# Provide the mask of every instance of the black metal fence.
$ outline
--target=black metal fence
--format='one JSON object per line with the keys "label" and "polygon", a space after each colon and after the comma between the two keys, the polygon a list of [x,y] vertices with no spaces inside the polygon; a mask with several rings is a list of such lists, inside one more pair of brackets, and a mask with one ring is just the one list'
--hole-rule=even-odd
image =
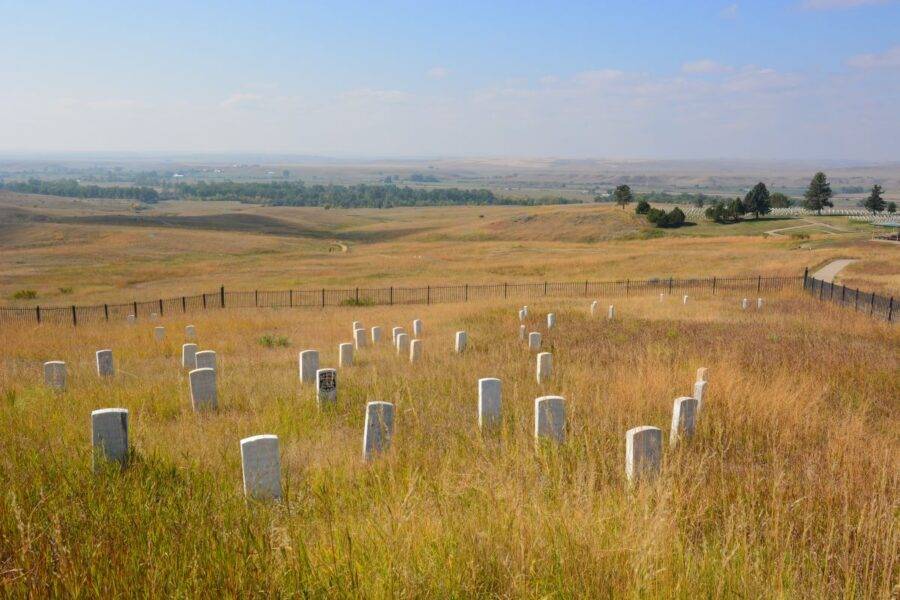
{"label": "black metal fence", "polygon": [[895,312],[896,306],[893,296],[888,297],[871,292],[862,291],[858,288],[854,289],[810,277],[804,277],[804,289],[814,297],[822,301],[831,302],[846,307],[851,307],[858,312],[863,312],[875,318],[881,318],[891,323],[895,322]]}
{"label": "black metal fence", "polygon": [[163,316],[226,308],[274,308],[421,304],[461,302],[503,298],[572,297],[595,295],[637,295],[655,292],[673,293],[677,292],[706,291],[716,294],[734,291],[751,292],[777,291],[800,282],[802,276],[749,277],[676,279],[666,278],[596,282],[552,282],[472,284],[441,286],[332,289],[227,291],[224,287],[215,292],[160,300],[89,306],[43,307],[0,307],[0,323],[54,323],[74,325],[107,321],[127,321],[132,314],[136,320],[147,319],[154,315]]}

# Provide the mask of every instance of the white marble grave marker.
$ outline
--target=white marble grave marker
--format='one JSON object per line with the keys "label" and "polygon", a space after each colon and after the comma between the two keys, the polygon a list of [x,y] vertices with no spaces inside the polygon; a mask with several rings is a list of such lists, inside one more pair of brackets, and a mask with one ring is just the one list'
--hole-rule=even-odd
{"label": "white marble grave marker", "polygon": [[336,402],[337,396],[337,370],[329,368],[318,369],[316,373],[316,385],[317,401],[320,407]]}
{"label": "white marble grave marker", "polygon": [[660,293],[659,296],[659,301],[662,302],[664,301],[665,294],[664,293]]}
{"label": "white marble grave marker", "polygon": [[540,384],[546,382],[551,377],[552,369],[552,354],[548,352],[542,352],[537,355],[536,370],[536,375],[537,383]]}
{"label": "white marble grave marker", "polygon": [[244,494],[249,497],[257,499],[280,499],[282,494],[279,442],[277,435],[257,435],[240,440]]}
{"label": "white marble grave marker", "polygon": [[48,361],[43,364],[43,368],[45,385],[56,390],[64,390],[66,386],[66,380],[67,376],[66,369],[66,363],[62,361]]}
{"label": "white marble grave marker", "polygon": [[341,343],[339,346],[339,366],[340,368],[352,366],[353,362],[353,343]]}
{"label": "white marble grave marker", "polygon": [[675,448],[680,438],[689,438],[693,436],[695,432],[697,408],[698,403],[696,398],[688,397],[678,397],[674,402],[670,433],[670,446]]}
{"label": "white marble grave marker", "polygon": [[524,308],[523,309],[525,317],[527,317],[529,313],[529,309],[527,305],[522,307]]}
{"label": "white marble grave marker", "polygon": [[397,354],[401,356],[406,354],[409,350],[409,335],[405,333],[398,333],[396,341],[396,350]]}
{"label": "white marble grave marker", "polygon": [[540,350],[541,346],[541,332],[530,332],[528,336],[528,346],[529,350],[535,351]]}
{"label": "white marble grave marker", "polygon": [[689,297],[688,295],[684,295],[683,298],[683,303],[685,306],[688,302]]}
{"label": "white marble grave marker", "polygon": [[217,408],[216,370],[208,368],[191,370],[189,374],[190,390],[192,406],[195,412],[199,412],[203,410],[213,410]]}
{"label": "white marble grave marker", "polygon": [[708,385],[706,381],[697,381],[694,386],[693,396],[697,401],[697,411],[699,412],[702,407],[707,386]]}
{"label": "white marble grave marker", "polygon": [[747,309],[749,306],[749,302],[747,298],[743,298],[741,302],[741,306],[742,310],[747,310]]}
{"label": "white marble grave marker", "polygon": [[613,320],[615,317],[615,309],[614,305],[609,305],[608,309],[608,313],[607,316],[608,320]]}
{"label": "white marble grave marker", "polygon": [[527,337],[527,330],[525,325],[520,325],[519,328],[519,337],[520,341],[525,341]]}
{"label": "white marble grave marker", "polygon": [[115,375],[112,349],[104,349],[103,350],[99,350],[95,353],[97,373],[99,377],[111,377]]}
{"label": "white marble grave marker", "polygon": [[457,331],[455,337],[455,353],[462,353],[466,349],[467,345],[467,332],[463,331]]}
{"label": "white marble grave marker", "polygon": [[423,344],[422,340],[415,339],[410,341],[410,350],[409,357],[411,363],[415,363],[421,360],[423,351]]}
{"label": "white marble grave marker", "polygon": [[306,350],[299,353],[299,375],[301,383],[306,384],[314,384],[315,380],[315,374],[319,367],[319,354],[317,350]]}
{"label": "white marble grave marker", "polygon": [[396,348],[397,341],[397,337],[399,334],[404,332],[404,328],[399,326],[397,327],[393,327],[392,330],[392,343]]}
{"label": "white marble grave marker", "polygon": [[704,382],[708,380],[708,368],[704,367],[700,367],[697,371],[696,376],[696,382],[704,381]]}
{"label": "white marble grave marker", "polygon": [[352,329],[354,332],[358,329],[362,329],[363,327],[362,323],[359,321],[353,321],[352,324]]}
{"label": "white marble grave marker", "polygon": [[128,410],[121,408],[109,408],[91,411],[91,421],[93,456],[93,469],[96,473],[106,461],[117,462],[122,466],[126,464],[128,457],[129,444],[128,439]]}
{"label": "white marble grave marker", "polygon": [[498,428],[501,420],[501,380],[496,378],[482,378],[478,380],[478,424],[481,431]]}
{"label": "white marble grave marker", "polygon": [[382,328],[378,326],[371,327],[371,338],[374,345],[380,342],[382,333]]}
{"label": "white marble grave marker", "polygon": [[565,400],[559,396],[544,396],[535,399],[534,430],[536,442],[540,442],[541,439],[548,439],[560,443],[565,442],[566,428]]}
{"label": "white marble grave marker", "polygon": [[196,343],[187,343],[182,345],[182,367],[188,369],[196,369],[196,355],[198,347]]}
{"label": "white marble grave marker", "polygon": [[422,335],[423,331],[423,324],[420,319],[416,319],[412,321],[412,336],[418,337]]}
{"label": "white marble grave marker", "polygon": [[556,317],[554,313],[548,313],[546,318],[547,324],[547,330],[551,329],[555,326],[556,322]]}
{"label": "white marble grave marker", "polygon": [[196,363],[196,368],[208,368],[216,370],[216,353],[211,350],[205,350],[196,353],[195,357]]}
{"label": "white marble grave marker", "polygon": [[185,328],[185,338],[191,341],[196,340],[196,331],[194,325],[187,325]]}
{"label": "white marble grave marker", "polygon": [[654,477],[659,473],[661,454],[661,429],[651,426],[642,426],[628,430],[626,434],[626,476],[629,482],[634,482],[640,479]]}
{"label": "white marble grave marker", "polygon": [[154,328],[154,335],[156,340],[159,341],[163,341],[165,337],[165,331],[164,327],[160,326],[158,326]]}
{"label": "white marble grave marker", "polygon": [[136,320],[136,318],[134,314],[128,314],[126,318],[127,322],[133,324]]}
{"label": "white marble grave marker", "polygon": [[364,328],[359,328],[354,330],[354,335],[353,333],[354,340],[354,344],[357,350],[366,347],[366,332]]}
{"label": "white marble grave marker", "polygon": [[376,401],[367,403],[366,410],[363,443],[363,461],[369,461],[377,454],[386,451],[390,446],[394,425],[394,405],[387,402]]}
{"label": "white marble grave marker", "polygon": [[519,321],[522,322],[524,322],[526,317],[524,309],[520,309],[518,312]]}
{"label": "white marble grave marker", "polygon": [[591,302],[590,307],[590,313],[591,317],[595,317],[598,305],[598,302],[599,301],[595,300]]}
{"label": "white marble grave marker", "polygon": [[757,309],[759,310],[763,308],[763,300],[760,296],[760,298],[757,298]]}

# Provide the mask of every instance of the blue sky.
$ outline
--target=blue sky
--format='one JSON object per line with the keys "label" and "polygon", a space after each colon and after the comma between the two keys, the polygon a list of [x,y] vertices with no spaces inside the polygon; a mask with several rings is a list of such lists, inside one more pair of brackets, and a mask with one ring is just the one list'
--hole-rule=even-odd
{"label": "blue sky", "polygon": [[740,2],[540,2],[175,3],[49,2],[0,2],[0,151],[272,152],[343,156],[534,156],[685,158],[819,158],[900,161],[900,2],[866,0],[807,0]]}

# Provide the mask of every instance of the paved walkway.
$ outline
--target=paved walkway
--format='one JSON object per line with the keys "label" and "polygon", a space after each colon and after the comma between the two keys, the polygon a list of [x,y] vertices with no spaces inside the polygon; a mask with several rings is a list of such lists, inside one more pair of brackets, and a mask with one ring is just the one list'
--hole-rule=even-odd
{"label": "paved walkway", "polygon": [[840,259],[832,262],[822,268],[813,274],[812,277],[829,283],[833,283],[835,276],[844,268],[848,265],[856,261],[856,259]]}

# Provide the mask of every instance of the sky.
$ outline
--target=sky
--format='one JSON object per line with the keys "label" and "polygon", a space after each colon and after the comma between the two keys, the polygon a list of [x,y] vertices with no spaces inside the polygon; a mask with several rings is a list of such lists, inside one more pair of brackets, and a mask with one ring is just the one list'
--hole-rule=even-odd
{"label": "sky", "polygon": [[396,2],[74,2],[0,0],[0,152],[272,153],[356,158],[509,156],[518,157],[698,159],[818,159],[900,161],[900,1],[868,0],[553,2],[512,1]]}

